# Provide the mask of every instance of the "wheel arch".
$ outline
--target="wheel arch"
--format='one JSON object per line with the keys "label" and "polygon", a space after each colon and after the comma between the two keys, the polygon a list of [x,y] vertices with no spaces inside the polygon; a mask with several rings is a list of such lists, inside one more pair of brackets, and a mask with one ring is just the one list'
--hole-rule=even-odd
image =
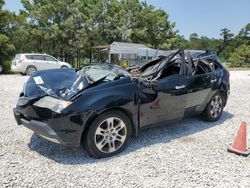
{"label": "wheel arch", "polygon": [[27,72],[28,68],[32,67],[36,69],[36,72],[38,70],[36,66],[34,65],[27,65],[25,70],[25,74],[27,74]]}
{"label": "wheel arch", "polygon": [[227,92],[225,90],[221,89],[217,91],[222,95],[224,99],[223,104],[224,102],[223,106],[225,107],[227,102]]}

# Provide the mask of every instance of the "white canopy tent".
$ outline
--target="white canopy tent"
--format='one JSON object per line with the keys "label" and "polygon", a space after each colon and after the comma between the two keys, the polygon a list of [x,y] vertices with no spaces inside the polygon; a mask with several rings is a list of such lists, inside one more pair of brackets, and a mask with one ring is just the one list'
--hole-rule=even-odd
{"label": "white canopy tent", "polygon": [[141,48],[149,48],[143,44],[130,43],[120,42],[114,42],[110,45],[110,49],[109,53],[112,54],[137,54],[137,50]]}
{"label": "white canopy tent", "polygon": [[131,55],[135,57],[145,57],[146,59],[146,61],[148,61],[148,57],[154,57],[161,54],[164,54],[164,51],[148,48],[146,45],[142,44],[131,43],[119,42],[114,42],[110,45],[109,50],[109,62],[111,62],[111,55],[113,54],[117,54],[120,60],[123,55]]}

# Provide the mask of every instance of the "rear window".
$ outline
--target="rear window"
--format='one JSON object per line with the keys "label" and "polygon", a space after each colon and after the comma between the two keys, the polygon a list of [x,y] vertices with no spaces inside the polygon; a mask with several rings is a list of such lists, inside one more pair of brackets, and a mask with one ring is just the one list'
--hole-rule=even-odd
{"label": "rear window", "polygon": [[223,68],[222,67],[222,65],[220,60],[217,55],[212,55],[214,56],[210,56],[206,58],[207,61],[211,64],[212,64],[215,70]]}
{"label": "rear window", "polygon": [[32,58],[33,60],[33,56],[31,55],[25,55],[26,58],[31,60]]}
{"label": "rear window", "polygon": [[44,60],[44,57],[41,55],[33,55],[33,59],[36,60]]}
{"label": "rear window", "polygon": [[21,54],[16,54],[14,60],[19,60],[21,58]]}

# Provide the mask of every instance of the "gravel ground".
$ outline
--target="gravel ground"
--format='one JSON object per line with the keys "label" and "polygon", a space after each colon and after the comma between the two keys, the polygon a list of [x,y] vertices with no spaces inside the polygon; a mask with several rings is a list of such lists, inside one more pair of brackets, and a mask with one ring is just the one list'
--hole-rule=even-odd
{"label": "gravel ground", "polygon": [[[250,157],[242,157],[227,152],[228,145],[231,144],[241,121],[245,121],[250,125],[250,71],[231,71],[231,95],[228,103],[220,120],[214,123],[207,123],[202,121],[196,117],[186,119],[180,122],[163,127],[158,127],[142,131],[137,138],[133,138],[125,151],[115,157],[98,160],[88,157],[84,150],[80,148],[70,148],[58,145],[45,140],[32,133],[33,132],[21,126],[17,126],[12,113],[12,109],[16,103],[19,94],[27,77],[16,75],[4,75],[0,76],[0,158],[0,187],[235,187],[250,187]],[[250,129],[248,125],[248,134]]]}

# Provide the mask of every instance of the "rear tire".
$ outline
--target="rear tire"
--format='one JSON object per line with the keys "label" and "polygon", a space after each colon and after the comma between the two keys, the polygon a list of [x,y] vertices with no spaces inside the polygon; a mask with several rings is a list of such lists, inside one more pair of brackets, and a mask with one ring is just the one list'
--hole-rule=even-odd
{"label": "rear tire", "polygon": [[66,66],[62,66],[61,69],[65,69],[69,67]]}
{"label": "rear tire", "polygon": [[225,100],[223,95],[219,92],[215,93],[208,103],[206,109],[203,111],[202,116],[203,120],[211,122],[213,122],[217,121],[220,117],[223,111]]}
{"label": "rear tire", "polygon": [[37,70],[35,66],[28,66],[25,72],[26,75],[31,76],[34,72],[38,71]]}
{"label": "rear tire", "polygon": [[91,124],[83,136],[83,144],[86,150],[90,156],[96,158],[100,158],[109,157],[119,153],[119,152],[123,151],[127,144],[129,139],[131,136],[132,130],[130,121],[126,115],[120,111],[116,111],[112,110],[104,113],[97,117]]}

